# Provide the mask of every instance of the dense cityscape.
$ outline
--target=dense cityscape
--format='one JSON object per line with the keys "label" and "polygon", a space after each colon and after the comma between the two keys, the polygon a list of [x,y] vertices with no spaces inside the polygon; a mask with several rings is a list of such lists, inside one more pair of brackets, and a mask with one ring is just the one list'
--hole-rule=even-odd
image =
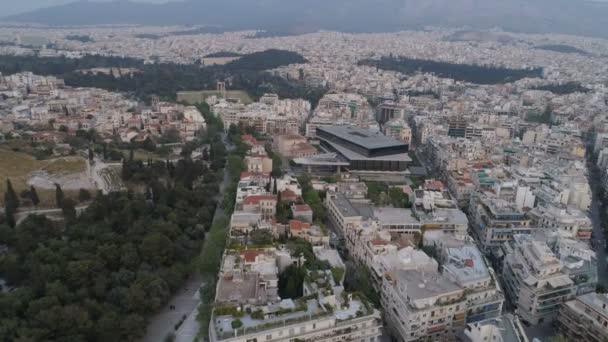
{"label": "dense cityscape", "polygon": [[0,25],[0,203],[0,341],[371,341],[608,341],[608,281],[606,232],[608,213],[608,40],[576,36],[430,28],[390,33],[349,33],[322,31],[297,35],[264,35],[262,31],[209,32],[203,27],[134,25],[71,27]]}

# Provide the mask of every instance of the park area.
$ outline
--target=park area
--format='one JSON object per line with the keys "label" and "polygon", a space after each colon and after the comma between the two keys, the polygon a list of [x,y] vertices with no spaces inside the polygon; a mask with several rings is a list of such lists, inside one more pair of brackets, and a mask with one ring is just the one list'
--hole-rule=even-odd
{"label": "park area", "polygon": [[[41,202],[40,207],[53,207],[55,204],[55,183],[59,184],[63,189],[67,197],[77,197],[79,188],[91,189],[95,187],[93,182],[88,176],[86,159],[78,156],[63,157],[45,160],[37,160],[33,156],[20,152],[16,152],[6,148],[0,148],[0,193],[4,194],[6,190],[6,180],[10,179],[15,190],[18,194],[25,190],[29,189],[31,185],[35,186]],[[0,196],[0,203],[4,204],[4,196]]]}
{"label": "park area", "polygon": [[[216,96],[221,97],[221,92],[214,90],[203,90],[199,91],[182,91],[177,93],[177,102],[185,102],[189,104],[193,104],[200,103],[204,102],[207,98],[215,95]],[[235,90],[226,90],[226,98],[233,98],[238,99],[245,104],[249,104],[253,102],[250,96],[245,91]]]}

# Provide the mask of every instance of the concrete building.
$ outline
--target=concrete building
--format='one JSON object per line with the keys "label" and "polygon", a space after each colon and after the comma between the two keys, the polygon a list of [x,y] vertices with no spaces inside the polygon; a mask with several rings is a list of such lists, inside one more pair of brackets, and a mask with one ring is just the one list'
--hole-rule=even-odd
{"label": "concrete building", "polygon": [[312,145],[308,144],[307,139],[300,135],[292,134],[287,135],[279,135],[275,140],[275,146],[280,155],[286,157],[291,158],[295,158],[311,156],[316,154],[319,152]]}
{"label": "concrete building", "polygon": [[247,155],[245,158],[245,163],[247,168],[247,172],[256,173],[268,173],[272,172],[273,163],[272,159],[265,154],[255,154],[251,155]]}
{"label": "concrete building", "polygon": [[519,319],[516,315],[506,314],[507,315],[479,322],[468,324],[460,337],[461,341],[466,342],[484,342],[488,341],[501,342],[530,342]]}
{"label": "concrete building", "polygon": [[407,108],[405,104],[398,103],[391,101],[386,101],[382,103],[377,107],[376,119],[379,123],[383,124],[388,122],[394,119],[405,119],[405,116]]}
{"label": "concrete building", "polygon": [[465,290],[440,273],[431,274],[415,270],[398,270],[384,276],[381,294],[381,300],[389,330],[394,336],[398,336],[401,341],[417,341],[421,340],[438,341],[452,341],[456,335],[465,328],[466,308]]}
{"label": "concrete building", "polygon": [[531,221],[523,211],[517,209],[515,203],[487,195],[483,193],[477,193],[471,196],[471,201],[469,207],[470,216],[473,222],[473,230],[484,249],[501,246],[504,242],[509,241],[515,234],[530,234],[533,229]]}
{"label": "concrete building", "polygon": [[504,260],[502,273],[505,289],[512,305],[517,308],[517,313],[522,320],[534,325],[554,319],[561,304],[574,296],[576,292],[575,284],[563,270],[564,265],[554,254],[545,242],[536,240],[532,235],[515,235],[512,240],[504,244]]}
{"label": "concrete building", "polygon": [[505,299],[494,271],[488,267],[478,248],[474,245],[468,244],[461,247],[446,248],[443,254],[442,273],[460,286],[465,289],[466,303],[466,323],[472,323],[496,318],[501,315],[503,304]]}
{"label": "concrete building", "polygon": [[562,304],[558,315],[559,331],[566,337],[568,341],[593,342],[602,342],[608,340],[608,296],[605,294],[599,294],[595,292],[579,296]]}
{"label": "concrete building", "polygon": [[379,133],[350,126],[328,126],[318,128],[316,133],[321,142],[321,146],[332,152],[336,152],[349,162],[349,170],[371,171],[394,172],[405,172],[411,159],[408,155],[408,145]]}
{"label": "concrete building", "polygon": [[412,133],[411,129],[405,120],[396,118],[389,121],[385,123],[382,127],[382,132],[387,136],[400,141],[411,147]]}
{"label": "concrete building", "polygon": [[[228,251],[224,257],[216,292],[215,305],[209,327],[209,338],[211,342],[224,341],[231,342],[311,340],[328,342],[339,340],[347,340],[365,342],[376,342],[383,331],[379,313],[361,296],[345,292],[340,280],[336,281],[329,270],[312,272],[306,269],[308,275],[303,285],[303,297],[297,299],[279,298],[278,293],[278,274],[289,266],[294,264],[303,267],[304,260],[291,257],[289,251],[271,248],[259,250]],[[328,255],[319,251],[320,255]]]}

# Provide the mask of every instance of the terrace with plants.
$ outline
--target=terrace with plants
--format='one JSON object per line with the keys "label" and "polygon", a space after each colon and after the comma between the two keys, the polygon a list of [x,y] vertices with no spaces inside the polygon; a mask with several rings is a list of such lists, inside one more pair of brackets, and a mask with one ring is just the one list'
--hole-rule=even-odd
{"label": "terrace with plants", "polygon": [[[300,239],[292,239],[280,248],[271,248],[263,250],[235,250],[227,252],[223,266],[222,275],[218,288],[216,302],[211,322],[210,331],[220,340],[285,327],[302,322],[331,319],[336,326],[343,322],[374,314],[374,309],[361,293],[347,293],[342,285],[344,277],[344,269],[340,267],[331,267],[327,261],[317,259],[309,243]],[[272,281],[278,278],[278,288],[274,290]],[[236,278],[238,291],[231,287]],[[245,271],[231,272],[236,269]],[[252,281],[251,286],[245,284]]]}

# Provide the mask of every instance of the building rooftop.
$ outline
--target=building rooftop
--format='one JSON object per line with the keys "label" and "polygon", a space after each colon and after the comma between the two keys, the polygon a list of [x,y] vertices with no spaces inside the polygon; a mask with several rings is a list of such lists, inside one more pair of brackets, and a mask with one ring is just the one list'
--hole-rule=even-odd
{"label": "building rooftop", "polygon": [[[371,160],[394,161],[411,162],[412,160],[407,153],[401,153],[385,155],[373,157],[369,157],[344,147],[339,144],[329,141],[326,142],[332,146],[332,147],[346,158],[350,160]],[[367,149],[371,149],[375,147],[364,145],[362,146]],[[389,147],[393,147],[391,146],[379,146],[374,148]]]}
{"label": "building rooftop", "polygon": [[468,283],[474,283],[482,281],[488,281],[491,279],[489,271],[478,248],[473,245],[465,245],[465,246],[454,248],[446,248],[446,260],[443,266],[444,270],[452,275],[455,280],[463,286]]}
{"label": "building rooftop", "polygon": [[320,260],[324,260],[328,262],[333,267],[340,267],[344,268],[345,266],[337,250],[321,246],[313,246],[313,251],[316,257]]}
{"label": "building rooftop", "polygon": [[359,204],[355,205],[342,193],[335,193],[335,196],[333,196],[333,200],[336,206],[340,212],[342,216],[347,217],[358,217],[360,216],[365,219],[373,217],[373,212],[371,206],[363,204]]}
{"label": "building rooftop", "polygon": [[397,281],[405,284],[407,295],[411,300],[427,299],[455,293],[462,291],[461,287],[456,284],[440,273],[431,273],[415,270],[401,270],[396,271]]}
{"label": "building rooftop", "polygon": [[468,324],[464,332],[464,337],[463,341],[469,342],[485,341],[508,342],[527,342],[528,340],[517,316],[506,314],[506,315],[474,323]]}
{"label": "building rooftop", "polygon": [[608,294],[588,293],[577,297],[577,299],[592,308],[598,312],[603,314],[606,317],[608,317]]}
{"label": "building rooftop", "polygon": [[397,208],[389,207],[379,207],[373,209],[373,213],[375,218],[379,221],[381,225],[398,225],[419,224],[420,222],[415,218],[410,209]]}
{"label": "building rooftop", "polygon": [[357,145],[370,149],[404,146],[404,143],[389,137],[381,133],[360,128],[352,126],[342,125],[334,125],[330,126],[318,127],[317,129],[331,134]]}

